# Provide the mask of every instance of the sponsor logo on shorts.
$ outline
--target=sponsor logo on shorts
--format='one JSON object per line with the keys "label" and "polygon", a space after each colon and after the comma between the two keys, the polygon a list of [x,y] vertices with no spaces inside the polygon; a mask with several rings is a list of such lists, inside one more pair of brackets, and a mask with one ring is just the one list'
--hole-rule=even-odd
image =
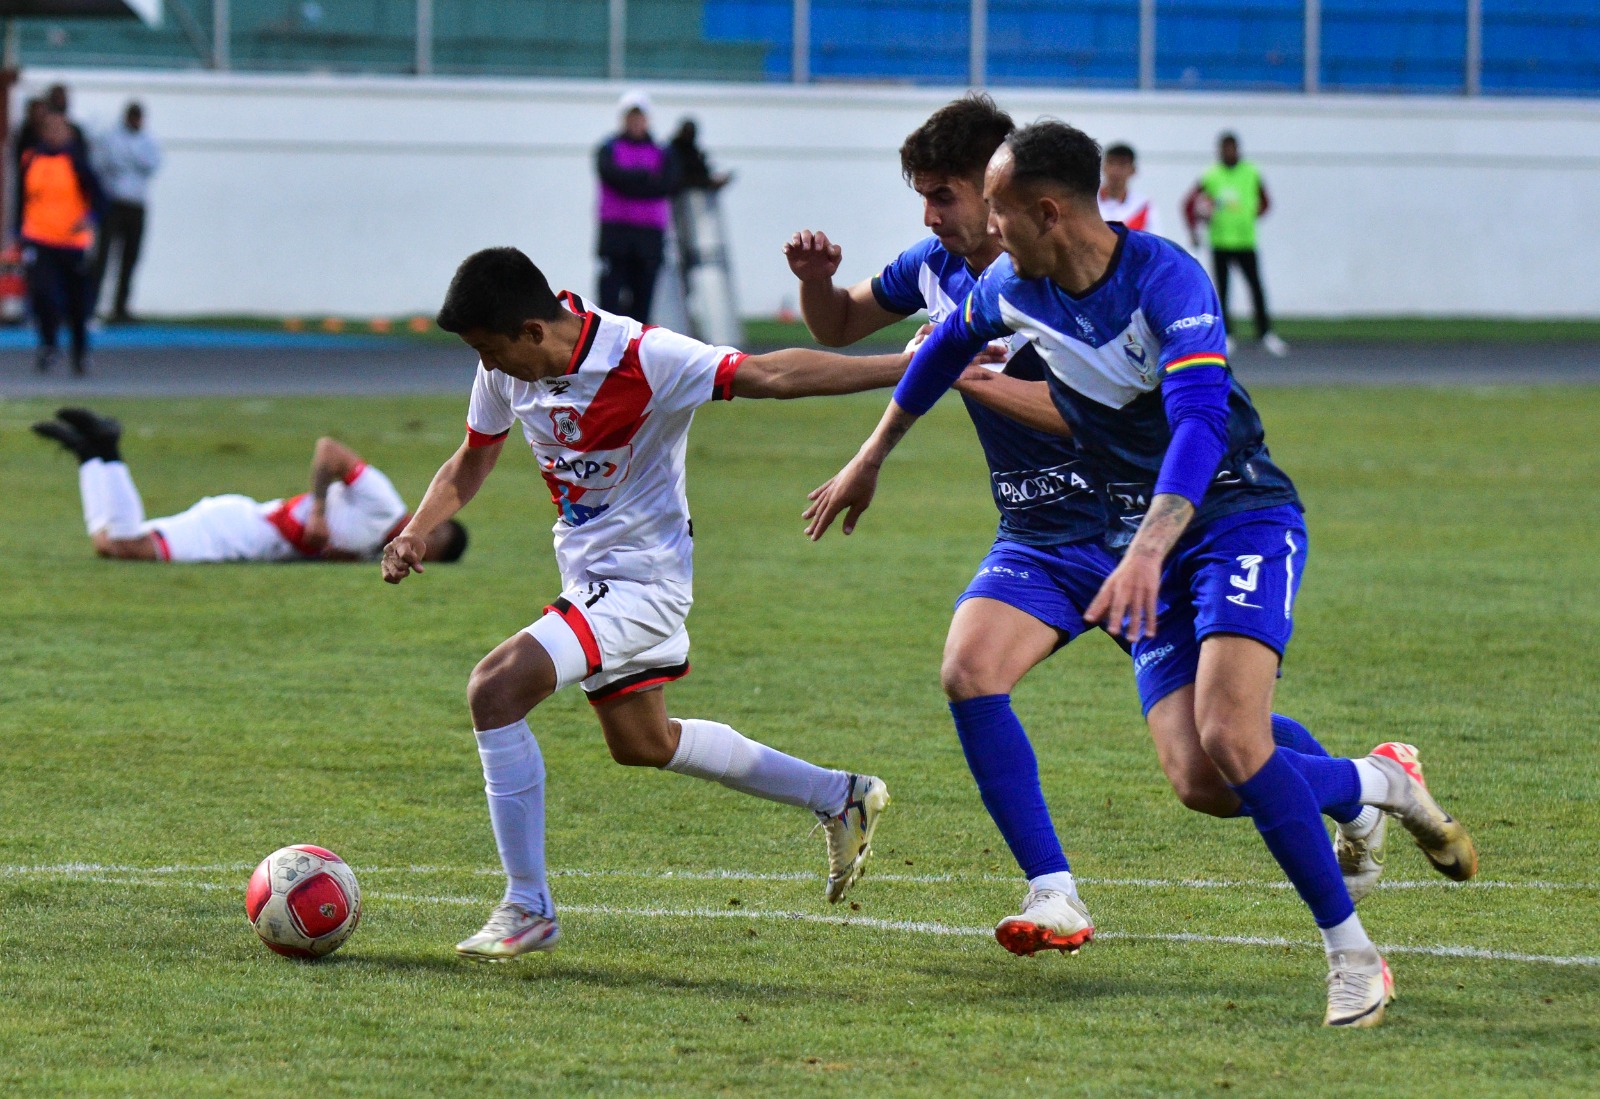
{"label": "sponsor logo on shorts", "polygon": [[1175,650],[1175,645],[1170,643],[1142,653],[1135,661],[1135,675],[1141,675],[1170,656]]}
{"label": "sponsor logo on shorts", "polygon": [[1208,313],[1204,313],[1179,319],[1168,325],[1164,330],[1164,334],[1170,335],[1182,331],[1199,328],[1214,326],[1218,321],[1218,316]]}
{"label": "sponsor logo on shorts", "polygon": [[979,570],[977,575],[981,577],[987,575],[1007,576],[1012,578],[1025,580],[1031,578],[1031,573],[1026,570],[1016,570],[1007,566],[997,565],[986,565]]}
{"label": "sponsor logo on shorts", "polygon": [[991,474],[995,493],[1002,507],[1011,510],[1026,510],[1059,500],[1076,493],[1092,493],[1091,485],[1077,472],[1075,463],[1068,463],[1040,470],[1011,471]]}

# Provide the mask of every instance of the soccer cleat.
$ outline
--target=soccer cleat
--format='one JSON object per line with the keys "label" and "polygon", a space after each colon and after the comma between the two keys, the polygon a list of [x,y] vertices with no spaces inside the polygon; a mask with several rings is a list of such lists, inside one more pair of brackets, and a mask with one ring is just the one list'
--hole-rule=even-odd
{"label": "soccer cleat", "polygon": [[35,434],[58,443],[82,462],[94,456],[94,447],[81,433],[68,425],[57,420],[35,422],[30,428]]}
{"label": "soccer cleat", "polygon": [[1386,1006],[1395,999],[1394,981],[1388,965],[1374,947],[1360,952],[1341,951],[1329,956],[1328,1003],[1324,1026],[1359,1028],[1374,1027],[1382,1021]]}
{"label": "soccer cleat", "polygon": [[1289,352],[1289,345],[1275,332],[1268,331],[1261,339],[1262,346],[1272,356],[1281,358],[1287,356]]}
{"label": "soccer cleat", "polygon": [[56,350],[52,348],[41,347],[35,351],[35,368],[38,373],[49,373],[56,357]]}
{"label": "soccer cleat", "polygon": [[1075,955],[1082,946],[1093,938],[1094,930],[1088,911],[1079,898],[1066,892],[1052,889],[1029,890],[1021,914],[1003,919],[995,928],[995,938],[1005,949],[1019,956],[1028,956],[1046,950],[1056,950]]}
{"label": "soccer cleat", "polygon": [[118,460],[117,452],[123,430],[121,423],[114,418],[97,414],[86,408],[76,407],[58,408],[57,418],[72,427],[86,440],[96,445],[103,452],[97,455],[108,460]]}
{"label": "soccer cleat", "polygon": [[524,905],[513,902],[503,902],[495,907],[489,919],[480,931],[455,946],[456,952],[463,957],[483,961],[505,961],[527,952],[551,950],[560,941],[560,930],[555,920],[536,913]]}
{"label": "soccer cleat", "polygon": [[1385,772],[1389,782],[1388,800],[1382,807],[1406,828],[1429,861],[1439,872],[1455,881],[1465,881],[1477,874],[1478,860],[1472,839],[1463,826],[1441,808],[1428,791],[1415,746],[1389,741],[1376,747],[1366,759]]}
{"label": "soccer cleat", "polygon": [[826,835],[829,865],[825,891],[828,903],[838,903],[861,876],[870,857],[872,838],[880,817],[891,801],[886,786],[878,777],[850,774],[845,807],[838,815],[830,816],[818,813],[819,823]]}
{"label": "soccer cleat", "polygon": [[1356,836],[1347,835],[1342,828],[1335,829],[1335,853],[1351,902],[1357,904],[1375,888],[1383,870],[1388,815],[1379,813],[1374,824],[1363,834]]}

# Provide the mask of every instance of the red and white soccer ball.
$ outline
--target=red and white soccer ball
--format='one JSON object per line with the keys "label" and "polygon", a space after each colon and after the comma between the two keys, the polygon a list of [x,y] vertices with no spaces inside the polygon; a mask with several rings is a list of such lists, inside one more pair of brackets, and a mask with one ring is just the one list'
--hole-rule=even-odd
{"label": "red and white soccer ball", "polygon": [[361,910],[360,890],[353,871],[339,856],[326,849],[311,845],[292,845],[274,852],[258,865],[249,882],[246,899],[247,916],[260,938],[270,949],[282,955],[305,958],[321,957],[336,950],[350,937],[359,922]]}

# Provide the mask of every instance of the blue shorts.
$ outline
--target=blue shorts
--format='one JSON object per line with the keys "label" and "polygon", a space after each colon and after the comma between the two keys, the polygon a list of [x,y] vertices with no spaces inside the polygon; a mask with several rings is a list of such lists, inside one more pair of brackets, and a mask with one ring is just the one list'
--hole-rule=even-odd
{"label": "blue shorts", "polygon": [[1034,546],[1001,538],[994,543],[968,587],[956,601],[956,607],[974,597],[993,599],[1018,609],[1063,633],[1063,645],[1089,629],[1082,616],[1118,562],[1098,540],[1054,546]]}
{"label": "blue shorts", "polygon": [[1256,639],[1282,656],[1292,633],[1292,606],[1302,578],[1307,552],[1306,528],[1299,510],[1290,504],[1226,515],[1183,537],[1164,568],[1158,600],[1157,636],[1138,640],[1133,647],[1134,671],[1144,713],[1170,693],[1195,681],[1201,641],[1215,634],[1234,634]]}

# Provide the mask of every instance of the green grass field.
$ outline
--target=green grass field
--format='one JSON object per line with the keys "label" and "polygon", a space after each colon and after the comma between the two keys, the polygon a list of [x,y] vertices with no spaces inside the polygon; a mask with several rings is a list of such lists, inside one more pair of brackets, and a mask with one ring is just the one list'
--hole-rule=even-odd
{"label": "green grass field", "polygon": [[[1360,910],[1394,966],[1401,998],[1376,1032],[1323,1031],[1323,962],[1313,927],[1248,824],[1187,814],[1165,788],[1141,724],[1124,658],[1097,635],[1059,654],[1018,690],[1061,831],[1102,936],[1077,958],[1013,959],[988,934],[1023,891],[969,780],[938,689],[936,665],[950,605],[993,535],[981,459],[954,401],[939,407],[886,470],[879,502],[855,536],[812,546],[800,537],[802,496],[844,460],[878,415],[881,398],[708,408],[691,440],[690,486],[699,544],[694,675],[669,689],[675,714],[712,717],[819,762],[875,770],[896,794],[871,874],[838,909],[821,900],[822,843],[806,815],[679,777],[613,766],[580,697],[558,696],[533,718],[550,771],[550,848],[566,939],[558,951],[493,968],[457,963],[450,946],[478,926],[500,889],[463,694],[472,664],[555,594],[546,502],[531,461],[513,452],[466,516],[475,539],[466,559],[391,589],[372,566],[152,566],[96,561],[83,538],[72,461],[24,430],[53,404],[0,404],[0,496],[6,503],[0,604],[0,1093],[7,1096],[676,1094],[1589,1096],[1600,1090],[1600,773],[1595,764],[1600,587],[1594,541],[1600,389],[1295,389],[1258,392],[1276,453],[1309,501],[1311,562],[1278,704],[1346,754],[1395,737],[1420,744],[1436,794],[1473,828],[1483,860],[1480,884],[1448,886],[1396,835],[1386,883]],[[125,450],[153,515],[224,490],[271,498],[302,485],[314,436],[334,431],[390,473],[411,501],[459,438],[464,399],[106,401],[130,425]],[[263,950],[243,919],[243,887],[255,860],[289,842],[325,843],[353,863],[367,894],[363,926],[341,953],[313,965]]]}

